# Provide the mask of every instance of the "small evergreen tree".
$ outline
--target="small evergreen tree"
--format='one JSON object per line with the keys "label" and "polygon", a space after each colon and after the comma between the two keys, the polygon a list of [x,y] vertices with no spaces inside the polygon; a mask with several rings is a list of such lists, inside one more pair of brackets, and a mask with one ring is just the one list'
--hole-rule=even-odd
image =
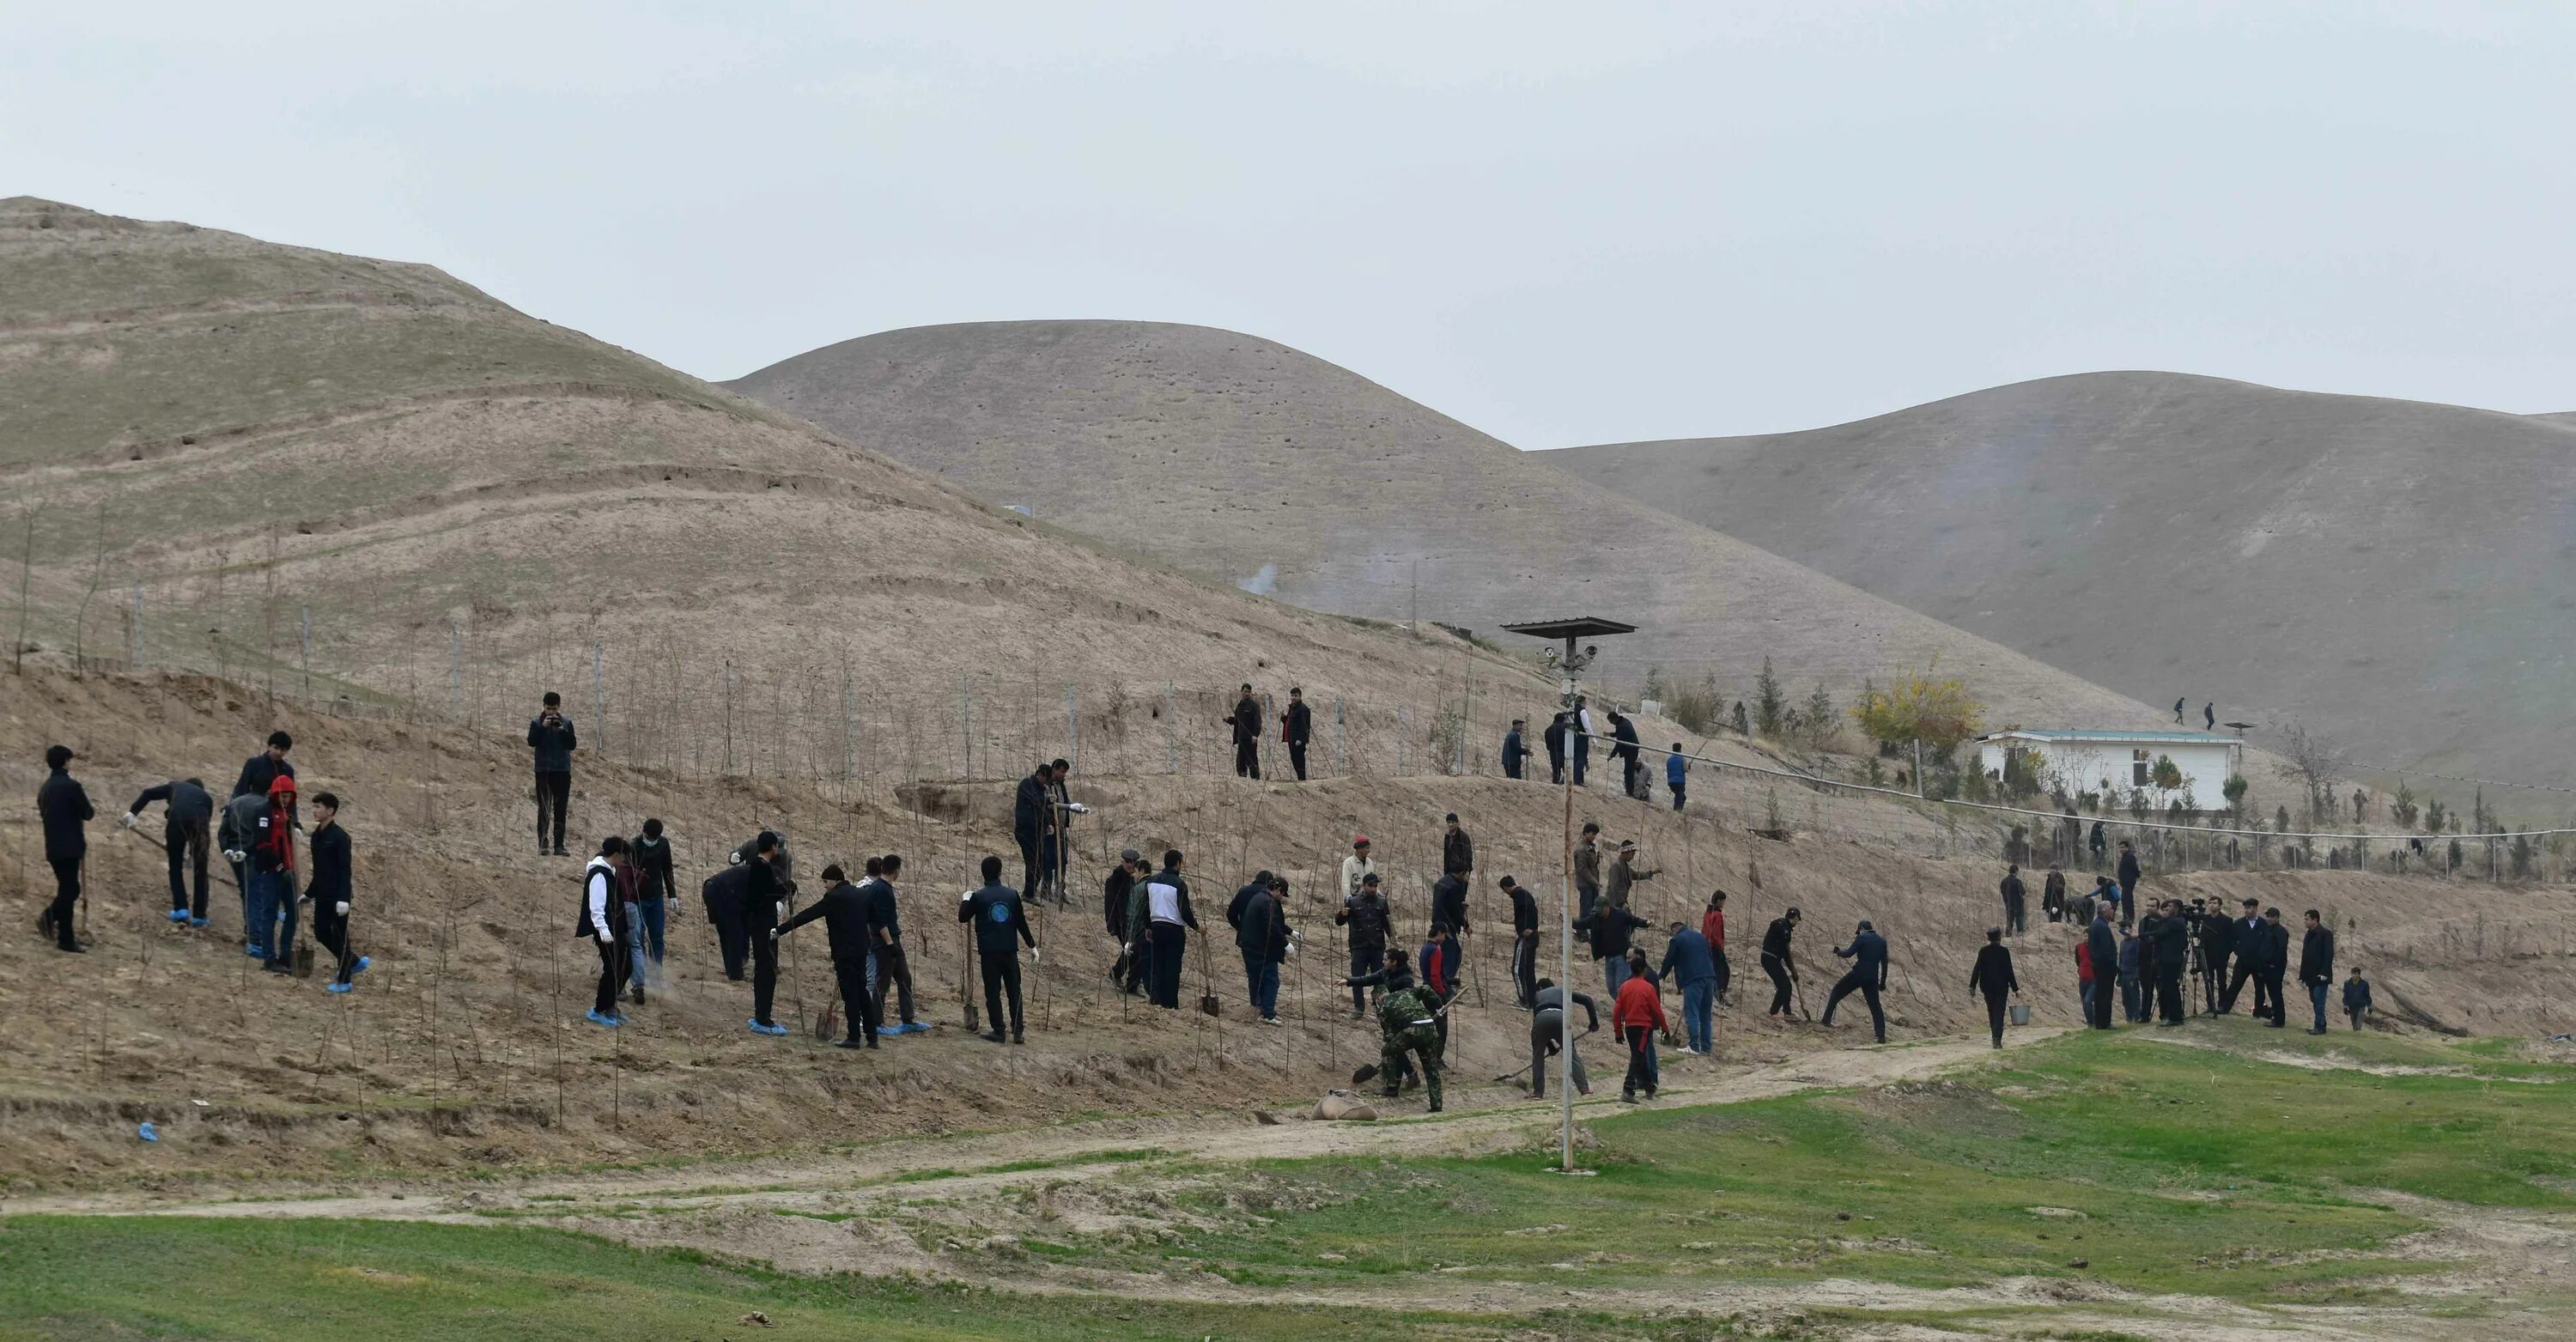
{"label": "small evergreen tree", "polygon": [[1763,736],[1778,740],[1788,719],[1789,709],[1781,684],[1775,674],[1771,658],[1767,654],[1757,679],[1757,705],[1754,719]]}
{"label": "small evergreen tree", "polygon": [[2424,811],[2424,824],[2427,832],[2437,834],[2444,831],[2450,816],[2439,797],[2431,797],[2427,802]]}
{"label": "small evergreen tree", "polygon": [[1832,697],[1824,685],[1820,682],[1813,687],[1803,710],[1803,721],[1807,741],[1811,748],[1821,750],[1829,749],[1837,732],[1838,717]]}

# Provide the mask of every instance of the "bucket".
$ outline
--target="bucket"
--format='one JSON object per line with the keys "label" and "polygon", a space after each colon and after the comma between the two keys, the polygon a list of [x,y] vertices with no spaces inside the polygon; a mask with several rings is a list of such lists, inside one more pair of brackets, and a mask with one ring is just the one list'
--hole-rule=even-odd
{"label": "bucket", "polygon": [[2012,1026],[2027,1026],[2031,1020],[2031,1009],[2027,1004],[2013,1003],[2008,1006],[2008,1020]]}

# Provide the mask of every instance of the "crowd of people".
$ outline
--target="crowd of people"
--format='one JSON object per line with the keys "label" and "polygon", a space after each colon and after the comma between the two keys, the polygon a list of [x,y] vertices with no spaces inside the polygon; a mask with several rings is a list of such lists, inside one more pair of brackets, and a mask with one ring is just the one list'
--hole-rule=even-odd
{"label": "crowd of people", "polygon": [[[1659,960],[1638,939],[1655,929],[1631,904],[1638,885],[1661,877],[1628,838],[1606,849],[1600,824],[1586,822],[1572,854],[1572,931],[1602,977],[1600,998],[1538,973],[1544,937],[1539,896],[1508,874],[1493,883],[1508,913],[1513,1003],[1530,1014],[1528,1090],[1543,1097],[1549,1060],[1576,1048],[1568,1013],[1580,1006],[1593,1034],[1603,1001],[1627,1058],[1622,1099],[1653,1099],[1659,1089],[1658,1040],[1689,1055],[1713,1052],[1715,1011],[1731,1004],[1726,891],[1710,892],[1696,922],[1669,921]],[[312,942],[335,959],[327,990],[347,994],[371,961],[354,949],[351,846],[334,793],[300,795],[285,731],[244,763],[223,805],[193,776],[144,787],[116,823],[130,830],[150,805],[161,804],[172,923],[208,927],[210,852],[221,852],[240,900],[243,950],[275,974],[311,973],[309,952],[299,965],[298,923],[309,905]],[[765,829],[734,849],[699,889],[727,980],[751,986],[750,1031],[788,1035],[774,1015],[780,942],[810,923],[822,921],[851,1050],[924,1031],[902,933],[901,854],[866,856],[855,878],[837,862],[820,870],[820,895],[798,909],[796,863],[782,834]],[[2123,841],[2116,871],[2074,895],[2061,868],[2047,870],[2040,903],[2045,923],[2073,925],[2078,1005],[2090,1026],[2110,1029],[2115,1000],[2127,1022],[2185,1023],[2184,976],[2198,978],[2203,1011],[2228,1015],[2250,982],[2254,1016],[2283,1027],[2289,934],[2276,907],[2225,917],[2203,900],[2139,902],[2139,860]],[[1347,943],[1351,1019],[1378,1021],[1385,1093],[1419,1084],[1436,1111],[1450,1042],[1449,1011],[1471,981],[1477,844],[1455,813],[1447,815],[1420,945],[1401,946],[1389,889],[1363,833],[1341,864],[1332,921]],[[987,1040],[1026,1043],[1020,952],[1043,955],[1024,900],[1067,901],[1068,823],[1087,809],[1069,797],[1067,760],[1039,763],[1017,788],[1013,815],[1021,884],[1003,884],[1004,858],[988,854],[957,908],[981,979]],[[587,1022],[616,1029],[659,981],[677,878],[671,839],[658,817],[601,838],[585,864],[572,933],[596,947],[600,968]],[[1201,931],[1184,852],[1167,848],[1155,863],[1128,847],[1103,882],[1102,929],[1115,949],[1106,969],[1117,990],[1177,1011],[1190,937]],[[1299,945],[1285,876],[1262,869],[1237,889],[1225,908],[1254,1018],[1277,1027],[1281,966]],[[62,952],[84,950],[75,932],[93,804],[57,744],[37,800],[56,891],[39,924]],[[577,734],[551,692],[529,726],[539,853],[563,856]],[[1630,796],[1644,796],[1635,724],[1614,709],[1598,720],[1579,696],[1542,734],[1552,780],[1585,779],[1592,739],[1608,740]],[[1994,1046],[2023,987],[2007,938],[2027,934],[2026,885],[2017,863],[2000,880],[2002,916],[1976,953],[1967,991],[1985,1003]],[[1826,993],[1819,1022],[1828,1028],[1849,996],[1862,998],[1877,1042],[1887,1041],[1888,938],[1866,919],[1831,954],[1848,965]],[[1808,1019],[1795,941],[1805,916],[1793,906],[1767,922],[1757,959],[1772,988],[1766,1016],[1782,1024]],[[2335,981],[2335,934],[2308,910],[2297,970],[2320,1034]],[[1230,717],[1240,774],[1259,778],[1262,708],[1247,685]],[[1300,779],[1312,725],[1300,690],[1292,688],[1281,731]],[[2343,982],[2341,1004],[2356,1031],[2371,1013],[2371,987],[2356,967]],[[1516,719],[1502,754],[1506,774],[1519,778],[1530,755]],[[1687,792],[1678,742],[1665,779],[1677,809]],[[1667,986],[1679,994],[1679,1040],[1662,999]],[[1577,1089],[1590,1093],[1579,1055],[1567,1060]]]}

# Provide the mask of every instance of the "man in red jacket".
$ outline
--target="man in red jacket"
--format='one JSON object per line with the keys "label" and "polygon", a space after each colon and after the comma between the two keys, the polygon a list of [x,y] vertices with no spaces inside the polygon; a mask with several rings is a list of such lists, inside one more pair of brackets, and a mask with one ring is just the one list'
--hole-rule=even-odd
{"label": "man in red jacket", "polygon": [[1654,1098],[1660,1085],[1654,1041],[1659,1033],[1669,1032],[1670,1025],[1661,1005],[1659,987],[1650,976],[1643,951],[1629,952],[1629,975],[1617,991],[1613,1011],[1613,1023],[1629,1046],[1629,1065],[1623,1082],[1622,1101],[1635,1104],[1641,1086],[1648,1101]]}
{"label": "man in red jacket", "polygon": [[1715,890],[1711,895],[1701,922],[1701,932],[1710,944],[1716,970],[1714,995],[1717,1005],[1730,1005],[1727,995],[1731,980],[1731,969],[1725,952],[1725,905],[1727,897],[1723,890]]}

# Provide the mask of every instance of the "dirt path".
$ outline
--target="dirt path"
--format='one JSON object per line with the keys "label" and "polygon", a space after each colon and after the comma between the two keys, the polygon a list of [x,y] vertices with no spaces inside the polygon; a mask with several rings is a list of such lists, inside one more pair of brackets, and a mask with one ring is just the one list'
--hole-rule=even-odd
{"label": "dirt path", "polygon": [[[543,1176],[514,1183],[422,1181],[326,1191],[309,1184],[252,1185],[221,1199],[177,1199],[149,1192],[114,1191],[9,1201],[13,1213],[337,1217],[412,1220],[483,1218],[498,1212],[646,1200],[670,1206],[779,1205],[891,1184],[915,1199],[948,1190],[981,1192],[1016,1175],[1063,1177],[1087,1163],[1111,1169],[1142,1147],[1201,1162],[1361,1154],[1468,1154],[1510,1147],[1554,1129],[1557,1105],[1529,1101],[1514,1088],[1452,1084],[1452,1112],[1367,1123],[1317,1122],[1288,1117],[1274,1127],[1249,1116],[1132,1118],[959,1137],[896,1140],[836,1156],[770,1158],[682,1168]],[[1869,1086],[1919,1077],[1993,1056],[1984,1040],[1945,1039],[1905,1045],[1818,1051],[1663,1092],[1657,1107],[1724,1104],[1826,1088]],[[1577,1102],[1578,1114],[1603,1114],[1622,1107],[1605,1092]],[[2060,1033],[2044,1026],[2015,1032],[2012,1047],[2028,1046]],[[1043,1167],[992,1173],[1002,1165]]]}

